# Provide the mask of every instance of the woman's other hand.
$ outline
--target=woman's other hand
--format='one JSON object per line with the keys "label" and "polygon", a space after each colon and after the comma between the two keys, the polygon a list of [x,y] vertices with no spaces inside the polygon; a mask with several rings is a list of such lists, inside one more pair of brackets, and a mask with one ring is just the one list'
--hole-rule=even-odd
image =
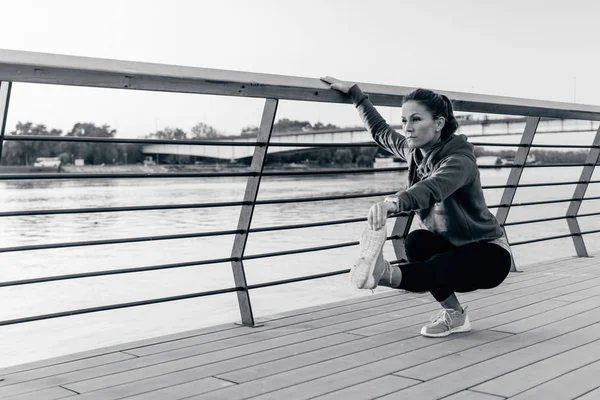
{"label": "woman's other hand", "polygon": [[351,82],[342,81],[332,77],[328,76],[324,77],[319,78],[324,82],[329,84],[331,88],[331,89],[339,91],[347,95],[349,91],[355,84]]}
{"label": "woman's other hand", "polygon": [[375,204],[370,208],[367,219],[368,219],[368,224],[371,230],[378,230],[386,224],[388,213],[395,211],[396,205],[391,202],[383,202],[383,201]]}

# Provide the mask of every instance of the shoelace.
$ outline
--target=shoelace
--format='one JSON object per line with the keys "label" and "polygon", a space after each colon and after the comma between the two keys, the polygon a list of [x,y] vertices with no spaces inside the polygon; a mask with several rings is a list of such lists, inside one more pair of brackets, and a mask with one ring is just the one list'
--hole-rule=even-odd
{"label": "shoelace", "polygon": [[445,309],[443,309],[435,316],[430,318],[430,321],[433,323],[441,322],[449,328],[451,328],[452,320],[452,318],[449,311]]}

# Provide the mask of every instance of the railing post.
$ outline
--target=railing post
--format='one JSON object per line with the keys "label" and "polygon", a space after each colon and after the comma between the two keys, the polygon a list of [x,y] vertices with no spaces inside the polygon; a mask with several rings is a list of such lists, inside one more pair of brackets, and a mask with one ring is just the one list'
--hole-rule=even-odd
{"label": "railing post", "polygon": [[256,200],[258,192],[273,126],[278,104],[278,99],[266,99],[260,127],[258,133],[257,142],[264,142],[268,144],[261,146],[256,145],[253,156],[250,171],[258,174],[255,176],[249,176],[244,196],[244,202],[250,202],[251,204],[242,206],[240,213],[237,229],[244,232],[236,234],[232,249],[231,257],[239,259],[236,261],[232,261],[232,266],[235,286],[242,289],[237,294],[241,318],[241,324],[247,326],[259,326],[255,322],[252,310],[243,263],[243,257],[247,241],[248,233],[251,223]]}
{"label": "railing post", "polygon": [[395,253],[397,260],[406,260],[405,240],[410,230],[411,225],[414,217],[414,213],[412,212],[406,215],[401,215],[396,218],[392,232],[392,237],[400,237],[392,239],[392,243]]}
{"label": "railing post", "polygon": [[[583,169],[577,185],[574,192],[572,201],[570,203],[566,215],[569,228],[574,244],[576,251],[578,257],[588,257],[588,255],[585,244],[578,222],[576,218],[578,214],[582,201],[594,171],[596,163],[598,162],[600,155],[600,147],[592,147],[589,152],[586,158],[585,164],[588,164]],[[600,128],[599,126],[593,141],[592,146],[600,146]]]}
{"label": "railing post", "polygon": [[[540,119],[539,117],[528,117],[520,143],[521,147],[519,147],[515,155],[514,164],[516,167],[511,168],[505,189],[502,196],[500,204],[507,207],[499,207],[496,214],[496,216],[506,235],[506,231],[504,227],[510,210],[510,206],[512,203],[529,153],[530,147],[533,141]],[[517,272],[514,260],[511,255],[511,272]]]}
{"label": "railing post", "polygon": [[12,82],[5,81],[1,81],[0,84],[0,159],[1,161],[2,154],[4,137],[10,97]]}

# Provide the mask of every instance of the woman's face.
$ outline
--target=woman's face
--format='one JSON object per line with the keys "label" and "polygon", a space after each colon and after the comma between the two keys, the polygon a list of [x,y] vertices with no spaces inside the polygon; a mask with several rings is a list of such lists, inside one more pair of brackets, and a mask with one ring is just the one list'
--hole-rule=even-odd
{"label": "woman's face", "polygon": [[402,120],[404,127],[404,133],[410,148],[418,148],[427,151],[436,143],[440,140],[441,130],[444,124],[444,117],[434,119],[432,114],[428,111],[426,107],[415,101],[408,101],[402,105]]}

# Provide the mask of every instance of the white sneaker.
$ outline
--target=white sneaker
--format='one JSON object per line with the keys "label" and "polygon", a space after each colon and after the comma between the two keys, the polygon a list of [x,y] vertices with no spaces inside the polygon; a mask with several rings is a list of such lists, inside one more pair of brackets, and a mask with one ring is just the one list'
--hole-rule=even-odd
{"label": "white sneaker", "polygon": [[390,264],[383,259],[382,250],[386,240],[387,234],[387,230],[385,226],[376,231],[372,230],[367,226],[362,232],[359,240],[360,246],[360,255],[350,272],[350,279],[352,286],[361,289],[372,289],[376,288],[381,277],[387,268],[391,268]]}
{"label": "white sneaker", "polygon": [[469,332],[471,329],[471,325],[466,312],[467,307],[463,307],[462,314],[460,311],[449,309],[443,309],[435,316],[431,318],[431,323],[422,327],[421,335],[429,337],[444,337],[450,335],[451,333],[464,332]]}

